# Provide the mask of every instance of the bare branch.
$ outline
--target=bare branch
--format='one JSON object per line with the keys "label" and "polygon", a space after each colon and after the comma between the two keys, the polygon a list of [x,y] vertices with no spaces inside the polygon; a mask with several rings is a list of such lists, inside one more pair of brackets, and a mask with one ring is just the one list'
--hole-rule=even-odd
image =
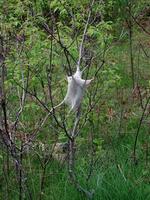
{"label": "bare branch", "polygon": [[87,20],[85,25],[84,30],[82,37],[81,43],[80,44],[79,53],[79,57],[77,63],[77,68],[79,71],[82,57],[83,44],[85,39],[86,34],[90,19],[93,5],[94,5],[95,0],[92,0],[92,3],[91,3],[89,11]]}

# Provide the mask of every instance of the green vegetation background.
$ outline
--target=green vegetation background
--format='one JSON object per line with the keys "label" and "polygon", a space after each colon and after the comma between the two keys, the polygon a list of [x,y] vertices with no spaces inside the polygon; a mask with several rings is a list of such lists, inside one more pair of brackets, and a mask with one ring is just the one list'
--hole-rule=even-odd
{"label": "green vegetation background", "polygon": [[[82,124],[89,105],[91,95],[91,101],[97,103],[88,116],[88,120],[81,130],[76,142],[77,147],[76,156],[76,172],[79,182],[86,188],[95,191],[94,196],[94,200],[150,200],[150,105],[147,107],[139,134],[136,149],[137,160],[136,165],[133,161],[133,151],[135,138],[143,110],[141,103],[145,105],[148,97],[150,96],[150,74],[149,59],[150,53],[149,49],[150,45],[149,34],[144,31],[132,18],[132,39],[135,89],[132,82],[130,44],[128,21],[131,16],[128,14],[128,6],[131,2],[126,0],[109,0],[105,1],[95,1],[92,13],[92,22],[88,28],[86,40],[84,44],[85,52],[85,57],[83,61],[83,67],[90,56],[94,56],[89,72],[88,77],[93,77],[96,70],[101,63],[102,55],[106,46],[105,64],[98,74],[85,96],[82,106]],[[19,107],[20,97],[22,90],[22,75],[26,81],[28,74],[28,68],[30,68],[29,83],[29,92],[36,92],[38,98],[51,108],[51,103],[48,96],[47,74],[47,70],[46,66],[52,65],[51,83],[53,100],[54,104],[56,105],[63,100],[66,90],[66,71],[68,64],[63,49],[58,41],[59,37],[63,45],[68,48],[71,55],[69,59],[72,70],[75,71],[75,62],[78,58],[78,50],[76,46],[80,42],[87,17],[87,11],[90,4],[88,0],[74,0],[70,1],[66,0],[59,1],[55,0],[50,1],[38,0],[33,1],[29,0],[12,0],[6,1],[0,0],[0,14],[1,26],[0,33],[4,40],[4,47],[6,50],[5,62],[6,70],[5,88],[7,100],[7,110],[9,121],[14,122]],[[23,199],[62,200],[78,200],[86,198],[71,184],[68,176],[67,163],[61,164],[57,160],[51,159],[47,162],[46,158],[50,154],[52,146],[55,142],[66,142],[67,138],[64,133],[57,125],[52,116],[38,134],[29,154],[24,155],[23,160],[23,165],[27,179],[22,181],[28,186],[28,190],[23,191]],[[10,155],[1,147],[0,156],[0,199],[5,200],[18,200],[19,188],[13,161]],[[23,133],[31,134],[35,128],[36,123],[45,116],[45,112],[35,99],[28,95],[26,101],[17,131]],[[146,31],[150,31],[148,26],[150,18],[142,11],[146,8],[149,8],[149,2],[145,0],[132,1],[132,15],[141,17],[137,18]],[[56,38],[52,39],[43,26],[46,22]],[[62,118],[62,113],[67,111],[60,108],[56,114],[60,122]],[[72,128],[72,118],[69,118],[67,124],[68,128]],[[44,186],[41,192],[42,177],[44,176]],[[139,87],[141,92],[142,97],[139,97],[137,87]],[[17,144],[19,148],[21,144],[18,138]],[[53,49],[52,58],[50,54],[51,48]],[[9,162],[9,169],[7,169],[7,162]],[[92,96],[96,90],[96,96]],[[92,161],[92,170],[90,175],[91,165]]]}

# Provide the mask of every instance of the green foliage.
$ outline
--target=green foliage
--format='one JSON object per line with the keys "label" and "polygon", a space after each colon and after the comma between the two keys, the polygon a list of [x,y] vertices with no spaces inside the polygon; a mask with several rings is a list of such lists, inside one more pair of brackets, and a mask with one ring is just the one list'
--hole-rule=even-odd
{"label": "green foliage", "polygon": [[[146,110],[138,138],[137,151],[138,165],[133,167],[132,156],[135,136],[143,110],[141,103],[145,105],[149,92],[150,84],[149,79],[150,73],[149,66],[148,55],[149,38],[134,27],[133,31],[133,50],[135,79],[141,91],[141,97],[132,88],[128,42],[124,36],[123,41],[119,38],[122,28],[126,28],[124,23],[128,16],[127,8],[131,1],[121,0],[109,0],[105,1],[95,1],[92,11],[92,15],[85,38],[81,68],[86,67],[91,61],[91,66],[84,72],[83,77],[92,77],[97,74],[83,99],[79,128],[80,132],[75,142],[76,160],[75,171],[79,181],[85,188],[94,189],[95,193],[94,199],[113,200],[149,200],[149,158],[147,154],[149,138],[149,106]],[[21,133],[20,138],[16,138],[17,148],[21,147],[22,143],[19,139],[23,137],[23,133],[33,136],[37,129],[38,125],[47,113],[46,108],[50,109],[62,101],[65,95],[67,86],[66,78],[70,66],[74,73],[79,54],[79,47],[88,15],[89,1],[70,0],[41,0],[37,1],[25,0],[11,0],[7,1],[0,1],[0,30],[1,36],[4,40],[6,76],[4,84],[5,88],[8,120],[14,123],[22,102],[22,95],[27,86],[26,98],[16,131]],[[67,163],[62,166],[59,162],[51,158],[52,147],[55,142],[67,142],[68,138],[63,130],[58,126],[53,115],[51,115],[37,134],[30,153],[23,156],[23,165],[27,179],[23,180],[23,184],[30,187],[28,193],[25,189],[23,199],[29,199],[29,191],[34,199],[39,199],[40,193],[42,200],[58,199],[71,200],[82,200],[86,198],[75,189],[69,181]],[[18,199],[19,188],[12,159],[2,149],[0,153],[0,199]],[[68,109],[64,106],[54,112],[61,126],[63,119],[69,133],[72,128],[75,113],[71,113],[68,118]],[[132,12],[135,17],[148,4],[148,0],[132,1]],[[44,190],[40,192],[42,175],[44,176]],[[102,60],[106,60],[104,66],[99,70]],[[144,46],[145,53],[139,45],[138,40]],[[47,75],[50,79],[51,92],[49,88]],[[6,169],[6,162],[10,163],[10,168]],[[141,48],[139,53],[137,48]],[[50,94],[53,101],[51,103]],[[40,104],[44,103],[45,107]]]}

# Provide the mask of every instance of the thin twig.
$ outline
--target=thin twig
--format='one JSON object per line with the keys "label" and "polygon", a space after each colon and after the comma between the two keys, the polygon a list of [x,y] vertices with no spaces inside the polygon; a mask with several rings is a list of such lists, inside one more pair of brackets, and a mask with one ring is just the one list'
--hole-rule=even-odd
{"label": "thin twig", "polygon": [[87,20],[85,26],[84,31],[82,37],[82,38],[79,49],[79,56],[77,64],[77,69],[81,68],[80,67],[82,57],[83,45],[85,38],[86,34],[90,19],[93,5],[94,5],[95,0],[93,0],[90,6],[90,7]]}
{"label": "thin twig", "polygon": [[150,100],[150,97],[149,97],[146,102],[142,113],[138,127],[136,134],[135,139],[133,150],[133,154],[134,164],[137,164],[136,150],[138,137],[139,135],[140,129],[142,125],[142,124],[145,114],[147,108]]}

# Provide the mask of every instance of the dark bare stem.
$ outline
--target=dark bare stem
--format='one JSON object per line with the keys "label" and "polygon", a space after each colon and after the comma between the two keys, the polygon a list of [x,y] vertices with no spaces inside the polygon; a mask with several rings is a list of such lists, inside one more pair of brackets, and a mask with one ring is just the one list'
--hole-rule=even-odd
{"label": "dark bare stem", "polygon": [[149,60],[150,56],[146,50],[145,49],[142,43],[140,41],[140,46],[145,56],[146,56]]}
{"label": "dark bare stem", "polygon": [[140,120],[136,134],[135,139],[133,151],[133,154],[134,164],[137,164],[137,156],[136,156],[137,142],[138,138],[141,126],[142,126],[142,124],[145,114],[147,108],[150,100],[150,96],[147,100],[143,110],[142,115],[140,119]]}
{"label": "dark bare stem", "polygon": [[[8,125],[7,122],[6,108],[5,93],[5,91],[4,93],[5,89],[4,87],[5,73],[5,66],[4,62],[5,58],[3,55],[2,58],[0,61],[0,127],[3,129],[5,129],[7,136],[5,138],[8,138],[9,141]],[[5,141],[4,143],[5,145],[6,144],[7,153],[7,158],[6,162],[7,166],[7,174],[9,177],[9,159],[10,155],[9,153],[9,149],[8,145],[6,143],[8,143],[8,141],[6,142],[5,140],[3,136],[3,134],[1,131],[2,135],[0,135],[1,138],[2,136],[3,141]],[[4,48],[3,37],[0,37],[1,52],[4,54],[5,52],[4,53]]]}
{"label": "dark bare stem", "polygon": [[139,20],[135,19],[137,18],[135,17],[131,14],[131,16],[134,21],[146,34],[150,35],[150,32],[147,30],[146,29],[143,25],[139,24],[141,23],[137,21]]}
{"label": "dark bare stem", "polygon": [[93,135],[94,131],[94,127],[93,118],[93,114],[90,120],[89,118],[89,121],[91,125],[90,139],[91,145],[90,157],[90,161],[88,173],[86,179],[87,183],[88,183],[92,175],[93,170],[94,166],[94,156],[95,158],[94,147],[93,143],[94,137],[94,133]]}
{"label": "dark bare stem", "polygon": [[22,181],[23,177],[22,170],[22,161],[23,157],[22,152],[22,146],[21,144],[21,148],[20,159],[19,172],[19,200],[22,200],[23,198],[23,190]]}
{"label": "dark bare stem", "polygon": [[83,193],[88,199],[92,199],[93,197],[93,191],[89,191],[82,187],[79,183],[76,176],[75,171],[75,140],[78,134],[77,129],[80,118],[80,111],[78,111],[76,117],[74,124],[73,131],[72,129],[71,135],[71,139],[69,141],[69,151],[68,162],[68,166],[69,176],[72,183],[78,191]]}
{"label": "dark bare stem", "polygon": [[[6,200],[8,200],[9,196],[9,179],[8,168],[7,170],[8,165],[9,164],[5,163],[5,154],[3,151],[3,174],[6,185],[6,192],[5,196]],[[7,161],[7,152],[6,154],[6,163]]]}

